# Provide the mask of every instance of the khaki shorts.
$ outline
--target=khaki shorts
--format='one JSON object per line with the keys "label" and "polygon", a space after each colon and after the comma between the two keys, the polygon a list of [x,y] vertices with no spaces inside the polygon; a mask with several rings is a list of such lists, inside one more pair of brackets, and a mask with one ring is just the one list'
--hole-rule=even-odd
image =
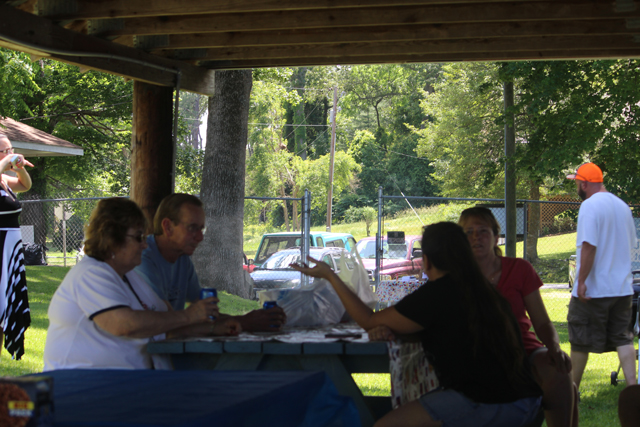
{"label": "khaki shorts", "polygon": [[632,311],[632,295],[620,297],[594,298],[585,303],[573,296],[570,301],[568,313],[568,323],[569,341],[572,345],[570,350],[589,353],[601,353],[609,351],[615,351],[618,347],[632,344],[634,335],[628,330]]}

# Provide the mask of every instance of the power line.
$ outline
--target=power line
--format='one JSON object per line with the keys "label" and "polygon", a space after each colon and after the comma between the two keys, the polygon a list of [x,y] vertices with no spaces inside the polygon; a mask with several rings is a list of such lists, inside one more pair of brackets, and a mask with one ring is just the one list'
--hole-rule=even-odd
{"label": "power line", "polygon": [[68,112],[49,115],[45,115],[35,116],[19,119],[20,122],[39,118],[49,118],[62,116],[69,115],[74,115],[90,111],[94,112],[105,111],[110,107],[118,106],[119,105],[130,104],[130,102],[121,102],[123,103],[110,104],[104,107],[100,108],[87,109],[79,110]]}
{"label": "power line", "polygon": [[322,133],[318,134],[316,138],[313,141],[305,143],[305,147],[299,151],[293,154],[295,155],[299,155],[303,151],[309,149],[312,144],[314,143],[321,137],[328,132],[329,129],[325,129]]}
{"label": "power line", "polygon": [[266,123],[247,123],[250,125],[259,125],[270,126],[297,127],[330,127],[330,125],[324,125],[304,124],[297,124],[299,125],[293,124],[285,124],[277,125]]}

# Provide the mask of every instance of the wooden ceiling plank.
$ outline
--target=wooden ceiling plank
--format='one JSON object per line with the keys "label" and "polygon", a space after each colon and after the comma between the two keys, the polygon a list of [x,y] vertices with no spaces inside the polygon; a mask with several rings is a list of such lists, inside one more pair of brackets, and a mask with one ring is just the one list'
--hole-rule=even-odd
{"label": "wooden ceiling plank", "polygon": [[[472,61],[511,61],[576,60],[615,59],[640,59],[640,49],[635,50],[615,49],[581,51],[569,50],[497,52],[459,53],[426,54],[420,55],[400,55],[396,54],[376,56],[346,56],[340,58],[339,65],[359,65],[393,63],[438,63]],[[208,68],[221,70],[255,68],[268,68],[288,66],[292,67],[307,66],[324,66],[337,65],[335,58],[297,58],[295,59],[272,59],[237,61],[210,61],[205,64]]]}
{"label": "wooden ceiling plank", "polygon": [[[327,45],[301,45],[231,48],[194,49],[191,55],[189,50],[180,50],[180,60],[196,60],[200,62],[212,59],[243,60],[273,58],[329,57],[338,58],[344,56],[364,56],[388,54],[392,53],[401,54],[452,53],[477,52],[551,50],[574,50],[604,49],[614,47],[618,49],[640,49],[640,45],[633,36],[578,36],[499,38],[435,41],[382,42],[354,43],[347,44],[343,43]],[[171,50],[163,52],[170,56],[176,52]]]}
{"label": "wooden ceiling plank", "polygon": [[545,21],[588,20],[598,20],[640,17],[640,10],[623,14],[614,12],[613,3],[560,0],[529,3],[509,3],[509,7],[499,4],[488,4],[481,9],[468,5],[455,5],[424,7],[402,7],[332,10],[293,11],[235,14],[216,14],[123,19],[123,28],[107,30],[96,34],[102,37],[133,35],[185,34],[200,33],[242,31],[309,29],[318,28],[338,28],[366,26],[434,24],[459,23]]}
{"label": "wooden ceiling plank", "polygon": [[[173,35],[168,36],[165,43],[156,45],[150,52],[156,53],[162,50],[176,49],[231,47],[266,46],[326,44],[381,41],[385,42],[409,40],[446,40],[473,38],[522,37],[540,35],[552,36],[563,35],[608,35],[640,34],[640,29],[628,29],[623,20],[606,20],[604,21],[578,21],[546,22],[539,21],[515,23],[485,23],[401,26],[376,27],[372,29],[360,27],[342,29],[338,35],[335,30],[317,29],[309,30],[237,32]],[[123,36],[121,43],[131,45],[131,36]]]}
{"label": "wooden ceiling plank", "polygon": [[[76,33],[58,26],[46,19],[24,12],[7,5],[0,4],[0,36],[4,43],[13,45],[18,50],[42,56],[47,56],[65,62],[80,66],[92,68],[125,77],[163,86],[174,86],[175,73],[141,64],[141,62],[157,67],[181,71],[181,89],[208,95],[213,94],[213,72],[193,65],[148,54],[139,50],[116,44],[90,36]],[[109,55],[109,58],[84,57],[66,53],[70,52],[87,52]]]}
{"label": "wooden ceiling plank", "polygon": [[[464,3],[472,4],[489,3],[504,3],[542,1],[546,0],[343,0],[339,1],[331,0],[184,0],[63,0],[68,3],[74,1],[75,11],[62,11],[49,13],[43,16],[56,21],[61,21],[77,19],[95,19],[190,15],[218,13],[236,13],[322,9],[366,8],[371,7],[398,6],[419,6],[457,4]],[[37,0],[41,3],[52,2],[57,2],[61,0]],[[36,0],[28,0],[34,3]]]}

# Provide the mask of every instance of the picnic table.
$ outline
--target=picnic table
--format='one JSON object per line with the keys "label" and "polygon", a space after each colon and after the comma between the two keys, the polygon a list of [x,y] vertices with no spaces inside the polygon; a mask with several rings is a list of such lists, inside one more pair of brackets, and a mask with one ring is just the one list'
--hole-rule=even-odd
{"label": "picnic table", "polygon": [[307,328],[284,328],[282,332],[274,333],[242,333],[236,337],[213,337],[153,342],[148,345],[148,352],[170,354],[176,370],[214,370],[273,371],[323,371],[327,373],[341,395],[352,398],[358,410],[363,426],[370,426],[379,418],[391,409],[390,397],[364,396],[350,374],[355,373],[389,373],[389,363],[388,346],[386,342],[369,342],[367,333],[355,324],[340,324],[325,327]]}
{"label": "picnic table", "polygon": [[296,427],[301,425],[318,427],[358,425],[358,413],[352,401],[339,395],[327,375],[322,372],[299,372],[195,371],[119,370],[57,370],[38,374],[53,377],[55,427],[96,427],[100,426],[121,427],[203,427],[270,426]]}

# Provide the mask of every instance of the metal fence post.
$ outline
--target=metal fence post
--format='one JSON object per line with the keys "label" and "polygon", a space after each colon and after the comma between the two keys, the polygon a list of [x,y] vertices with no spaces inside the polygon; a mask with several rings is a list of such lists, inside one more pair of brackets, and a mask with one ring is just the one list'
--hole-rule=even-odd
{"label": "metal fence post", "polygon": [[[301,249],[301,261],[306,263],[306,259],[309,254],[309,247],[310,225],[310,204],[311,194],[306,188],[304,194],[302,201],[303,209],[303,224],[302,237],[303,243]],[[301,280],[302,286],[308,286],[309,282],[308,276],[301,274]]]}
{"label": "metal fence post", "polygon": [[62,231],[62,236],[63,262],[63,266],[66,267],[66,260],[67,250],[66,245],[67,241],[66,236],[66,218],[65,207],[63,203],[62,205],[62,225],[61,223]]}
{"label": "metal fence post", "polygon": [[380,280],[380,273],[382,250],[383,252],[382,243],[382,225],[383,205],[382,186],[380,186],[378,190],[378,230],[376,234],[376,257],[374,277],[375,286],[377,290]]}
{"label": "metal fence post", "polygon": [[522,258],[526,260],[527,258],[527,246],[528,224],[528,207],[527,202],[525,199],[523,206],[523,254]]}

